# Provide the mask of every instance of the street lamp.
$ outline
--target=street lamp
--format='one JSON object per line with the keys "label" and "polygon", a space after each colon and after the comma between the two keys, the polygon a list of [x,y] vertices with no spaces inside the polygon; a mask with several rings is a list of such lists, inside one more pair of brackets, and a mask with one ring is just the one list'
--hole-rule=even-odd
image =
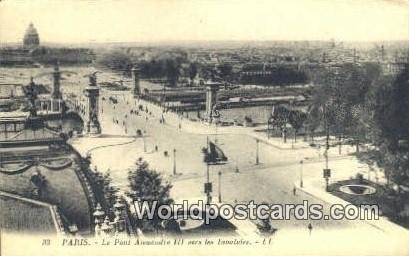
{"label": "street lamp", "polygon": [[267,136],[267,140],[269,140],[270,136],[270,116],[267,120],[267,130],[266,128]]}
{"label": "street lamp", "polygon": [[326,186],[325,188],[327,192],[329,189],[329,179],[331,175],[331,171],[329,168],[328,159],[329,141],[329,126],[327,112],[327,106],[325,103],[323,111],[325,121],[326,137],[326,143],[324,155],[325,157],[325,168],[323,171],[323,177],[325,178]]}
{"label": "street lamp", "polygon": [[210,182],[209,171],[210,166],[209,162],[210,160],[209,151],[209,142],[207,137],[207,147],[206,147],[202,149],[202,153],[204,154],[204,161],[206,164],[206,181],[204,184],[204,191],[206,195],[207,199],[207,203],[205,204],[209,205],[211,202],[212,183]]}
{"label": "street lamp", "polygon": [[146,137],[146,132],[144,129],[142,136],[143,140],[143,144],[144,152],[146,153],[147,150],[146,145],[146,140],[145,135]]}
{"label": "street lamp", "polygon": [[275,111],[275,107],[273,104],[272,109],[272,111],[270,115],[267,119],[267,139],[271,138],[270,137],[270,124],[271,126],[274,119]]}
{"label": "street lamp", "polygon": [[212,183],[210,182],[209,171],[209,164],[207,161],[206,165],[206,169],[207,173],[206,172],[207,181],[204,185],[205,192],[207,197],[207,205],[209,205],[210,204],[212,199],[211,195],[212,189]]}
{"label": "street lamp", "polygon": [[303,160],[301,160],[300,163],[300,187],[303,188]]}
{"label": "street lamp", "polygon": [[176,175],[176,149],[173,149],[173,161],[174,159],[173,164],[173,175]]}
{"label": "street lamp", "polygon": [[221,197],[221,177],[222,173],[220,170],[218,173],[218,199],[220,204],[222,202]]}
{"label": "street lamp", "polygon": [[260,164],[259,163],[259,139],[256,139],[256,165]]}
{"label": "street lamp", "polygon": [[218,129],[216,121],[214,124],[215,124],[215,144],[217,144],[218,133]]}

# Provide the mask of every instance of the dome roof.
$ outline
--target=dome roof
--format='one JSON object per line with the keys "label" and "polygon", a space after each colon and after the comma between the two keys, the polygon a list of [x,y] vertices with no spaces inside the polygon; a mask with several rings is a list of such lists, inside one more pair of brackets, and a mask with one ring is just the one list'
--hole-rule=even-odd
{"label": "dome roof", "polygon": [[29,47],[35,47],[39,45],[39,37],[38,33],[36,29],[32,23],[31,22],[29,26],[26,30],[23,41],[24,46]]}
{"label": "dome roof", "polygon": [[37,30],[36,29],[33,24],[34,23],[30,23],[28,29],[27,27],[25,35],[36,35],[38,36]]}

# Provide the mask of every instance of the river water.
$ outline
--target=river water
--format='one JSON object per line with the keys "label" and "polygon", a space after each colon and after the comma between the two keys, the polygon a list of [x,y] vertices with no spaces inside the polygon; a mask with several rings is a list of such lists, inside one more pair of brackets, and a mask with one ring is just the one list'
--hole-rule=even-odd
{"label": "river water", "polygon": [[[28,84],[30,76],[33,76],[44,73],[50,73],[50,75],[43,76],[35,79],[36,84],[37,83],[43,84],[51,89],[52,81],[51,73],[53,68],[54,67],[47,67],[43,68],[0,68],[0,83],[5,83]],[[272,111],[272,106],[255,106],[251,107],[237,108],[219,110],[221,117],[221,121],[228,122],[234,122],[243,123],[246,116],[250,117],[254,123],[266,123]],[[61,71],[70,71],[72,74],[62,74],[61,89],[64,93],[72,93],[81,94],[83,90],[89,83],[86,75],[96,70],[95,68],[82,66],[65,66],[61,67]],[[123,77],[121,74],[104,70],[104,72],[98,74],[98,82],[110,82],[122,80],[124,85],[130,88],[132,87],[132,83],[131,79]],[[141,90],[148,89],[162,89],[161,85],[149,82],[150,81],[141,80],[140,82]],[[68,129],[82,130],[79,125],[75,124],[71,127],[71,123],[79,123],[71,119],[63,122]],[[197,111],[185,113],[185,116],[193,119],[197,119]],[[109,91],[110,94],[117,94],[121,95],[129,93],[129,91]],[[199,111],[200,117],[204,117],[205,111]],[[52,125],[56,124],[53,120]]]}

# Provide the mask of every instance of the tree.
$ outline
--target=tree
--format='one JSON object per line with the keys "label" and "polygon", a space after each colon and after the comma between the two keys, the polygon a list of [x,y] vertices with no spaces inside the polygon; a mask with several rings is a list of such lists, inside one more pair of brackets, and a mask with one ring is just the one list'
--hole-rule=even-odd
{"label": "tree", "polygon": [[281,106],[277,106],[275,109],[275,112],[273,117],[272,118],[272,123],[273,127],[280,130],[282,134],[284,142],[285,143],[286,143],[287,137],[287,125],[290,113],[290,111],[285,107]]}
{"label": "tree", "polygon": [[43,193],[45,189],[47,186],[47,180],[45,176],[41,174],[41,172],[37,170],[36,171],[31,177],[30,180],[35,187],[35,189],[33,193],[36,198],[42,199]]}
{"label": "tree", "polygon": [[381,85],[377,94],[375,109],[375,118],[381,133],[380,135],[383,139],[383,142],[387,143],[388,148],[393,151],[398,149],[398,144],[399,140],[405,140],[409,139],[409,119],[408,121],[409,114],[407,110],[409,109],[409,89],[408,85],[409,77],[409,69],[407,72],[403,72],[397,76],[397,78],[392,81],[390,85]]}
{"label": "tree", "polygon": [[306,129],[307,129],[310,136],[312,142],[314,142],[314,140],[315,132],[320,125],[321,124],[322,114],[319,108],[318,108],[313,107],[308,109],[308,113],[306,117],[305,124]]}
{"label": "tree", "polygon": [[367,106],[366,102],[363,104],[357,105],[351,108],[351,118],[350,122],[351,122],[350,130],[348,133],[354,138],[356,147],[356,152],[359,152],[359,144],[368,140],[368,138],[369,130],[372,125],[372,118],[370,114],[370,110],[368,104]]}
{"label": "tree", "polygon": [[[366,124],[360,121],[363,120],[368,120],[368,112],[365,104],[367,96],[374,84],[379,80],[381,71],[378,65],[372,64],[365,64],[360,66],[353,64],[345,64],[324,70],[314,77],[315,87],[312,92],[312,96],[307,123],[317,128],[317,123],[327,123],[331,133],[338,135],[340,148],[341,151],[341,140],[344,135],[352,136],[358,142],[366,136],[365,128]],[[328,114],[325,118],[318,112],[325,108]],[[362,120],[361,116],[366,116]]]}
{"label": "tree", "polygon": [[193,81],[197,75],[198,71],[198,68],[196,63],[191,63],[189,67],[189,77],[190,79],[192,85],[193,83]]}
{"label": "tree", "polygon": [[[170,196],[170,191],[173,186],[169,183],[163,181],[161,174],[154,170],[150,169],[148,163],[141,158],[136,162],[136,167],[128,172],[129,189],[128,196],[132,198],[134,201],[147,202],[151,207],[155,201],[158,208],[161,205],[169,205],[173,203],[173,200]],[[156,211],[153,220],[147,219],[142,220],[142,224],[145,229],[152,229],[159,230],[162,220],[158,218]]]}
{"label": "tree", "polygon": [[384,167],[387,177],[399,185],[408,180],[409,160],[409,149],[408,145],[409,139],[409,112],[407,111],[409,108],[409,65],[393,79],[384,79],[375,90],[373,101],[373,111],[374,125],[371,129],[371,138],[373,142],[378,148],[381,153],[378,162],[380,166]]}
{"label": "tree", "polygon": [[112,217],[114,216],[113,207],[116,201],[117,197],[117,192],[120,190],[112,185],[112,179],[110,175],[110,171],[109,170],[104,174],[99,171],[95,168],[94,170],[88,170],[87,174],[97,202],[99,202],[101,206],[108,215],[108,216]]}
{"label": "tree", "polygon": [[294,140],[296,143],[297,139],[297,135],[299,130],[303,125],[307,117],[308,116],[304,113],[300,111],[290,111],[288,120],[291,126],[293,127],[294,131]]}
{"label": "tree", "polygon": [[141,76],[148,78],[162,78],[166,76],[165,65],[163,60],[151,59],[153,60],[146,61],[148,60],[143,60],[139,62],[139,66],[141,70]]}
{"label": "tree", "polygon": [[166,77],[167,75],[168,82],[171,87],[176,87],[180,74],[180,64],[177,60],[173,59],[167,59],[165,63]]}

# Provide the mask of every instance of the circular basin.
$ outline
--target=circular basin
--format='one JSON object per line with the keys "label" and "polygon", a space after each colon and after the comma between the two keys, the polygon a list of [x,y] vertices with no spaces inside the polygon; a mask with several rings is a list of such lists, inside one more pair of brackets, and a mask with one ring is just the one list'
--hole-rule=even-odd
{"label": "circular basin", "polygon": [[376,190],[374,187],[366,185],[344,185],[339,188],[340,191],[347,194],[356,195],[368,195],[373,194],[377,191]]}

